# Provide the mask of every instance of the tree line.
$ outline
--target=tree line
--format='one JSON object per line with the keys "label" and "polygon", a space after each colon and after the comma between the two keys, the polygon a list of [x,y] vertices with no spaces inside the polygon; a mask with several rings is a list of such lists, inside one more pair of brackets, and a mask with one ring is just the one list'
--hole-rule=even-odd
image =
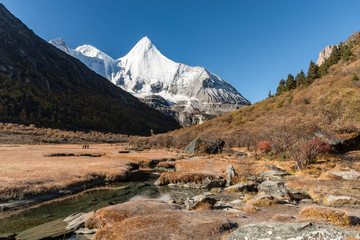
{"label": "tree line", "polygon": [[342,58],[345,62],[349,61],[352,54],[351,50],[353,46],[350,44],[340,43],[340,45],[335,46],[329,58],[325,60],[323,64],[319,66],[312,61],[311,60],[306,76],[302,69],[299,74],[298,72],[295,78],[292,74],[288,74],[287,80],[281,79],[277,88],[276,96],[280,95],[285,92],[302,86],[306,87],[313,83],[315,79],[321,78],[327,74],[330,67],[335,64],[339,62]]}

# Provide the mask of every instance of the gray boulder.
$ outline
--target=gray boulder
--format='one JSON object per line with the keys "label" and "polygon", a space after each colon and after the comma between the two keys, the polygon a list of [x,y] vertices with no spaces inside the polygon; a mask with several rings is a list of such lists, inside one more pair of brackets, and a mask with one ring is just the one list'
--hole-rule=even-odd
{"label": "gray boulder", "polygon": [[78,229],[83,228],[84,226],[85,221],[95,212],[93,211],[86,213],[76,213],[72,214],[64,219],[63,221],[68,223],[68,226],[65,228],[68,230],[74,231]]}
{"label": "gray boulder", "polygon": [[205,194],[195,196],[191,198],[187,198],[185,201],[185,206],[187,210],[194,210],[202,204],[208,204],[212,207],[217,202],[216,199],[213,198],[210,193],[203,193]]}
{"label": "gray boulder", "polygon": [[288,199],[290,198],[290,194],[284,183],[285,182],[280,182],[268,180],[263,182],[258,186],[258,188],[259,192],[271,195],[278,199]]}
{"label": "gray boulder", "polygon": [[231,184],[231,179],[237,175],[233,167],[232,163],[230,163],[226,170],[227,175],[226,186],[228,186],[228,188]]}
{"label": "gray boulder", "polygon": [[290,223],[268,222],[264,223],[259,223],[242,226],[230,234],[225,240],[251,240],[266,239],[270,240],[275,239],[314,240],[318,239],[331,240],[344,240],[349,237],[360,238],[360,232],[352,231],[343,228],[332,226],[322,226],[314,225],[311,223]]}
{"label": "gray boulder", "polygon": [[195,139],[188,144],[185,150],[185,154],[194,154],[198,152],[199,152],[199,146],[201,142],[202,141],[198,138]]}
{"label": "gray boulder", "polygon": [[351,169],[350,171],[336,171],[330,172],[330,174],[343,178],[345,180],[355,180],[360,179],[360,172],[354,171],[356,170]]}
{"label": "gray boulder", "polygon": [[265,178],[271,179],[274,180],[280,180],[284,177],[283,176],[289,175],[286,171],[280,170],[271,170],[269,171],[264,171],[259,174],[260,177]]}
{"label": "gray boulder", "polygon": [[225,142],[221,139],[217,139],[212,141],[211,141],[206,148],[206,153],[211,154],[215,154],[222,153],[224,145],[225,145]]}
{"label": "gray boulder", "polygon": [[348,205],[354,204],[352,205],[360,204],[360,201],[357,200],[351,197],[347,196],[328,196],[327,199],[326,198],[328,204],[335,205],[339,205],[350,204]]}

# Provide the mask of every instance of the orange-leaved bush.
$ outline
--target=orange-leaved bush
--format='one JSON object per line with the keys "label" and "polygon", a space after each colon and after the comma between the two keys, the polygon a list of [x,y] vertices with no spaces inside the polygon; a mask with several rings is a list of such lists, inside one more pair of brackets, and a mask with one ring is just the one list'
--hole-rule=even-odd
{"label": "orange-leaved bush", "polygon": [[257,145],[258,150],[264,153],[267,153],[271,151],[271,143],[268,141],[259,141]]}

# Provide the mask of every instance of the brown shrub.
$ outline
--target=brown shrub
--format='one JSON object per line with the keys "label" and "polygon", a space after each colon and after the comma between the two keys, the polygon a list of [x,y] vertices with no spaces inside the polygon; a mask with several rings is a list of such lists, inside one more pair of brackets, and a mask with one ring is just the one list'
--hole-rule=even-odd
{"label": "brown shrub", "polygon": [[130,178],[131,173],[128,169],[120,168],[115,168],[117,169],[112,169],[107,172],[106,173],[106,179],[111,182],[117,181],[121,181],[126,180]]}
{"label": "brown shrub", "polygon": [[275,205],[279,203],[279,202],[280,201],[275,198],[270,199],[266,198],[264,199],[260,199],[253,201],[255,200],[248,201],[247,200],[246,205],[249,205],[259,207],[264,207],[271,206]]}
{"label": "brown shrub", "polygon": [[191,172],[165,172],[160,175],[160,182],[162,185],[166,185],[172,183],[187,183],[192,182],[197,184],[201,184],[207,177],[211,180],[213,180],[219,177],[220,176],[212,173]]}
{"label": "brown shrub", "polygon": [[342,226],[356,225],[357,224],[354,220],[353,217],[350,216],[346,213],[342,211],[337,209],[329,208],[315,206],[311,206],[305,208],[300,211],[299,216],[299,217],[306,218],[312,218],[324,220],[329,222],[335,225]]}
{"label": "brown shrub", "polygon": [[157,166],[157,167],[168,168],[174,168],[175,166],[175,162],[162,161],[164,162],[159,162]]}
{"label": "brown shrub", "polygon": [[252,205],[246,205],[241,209],[244,211],[250,213],[255,213],[259,211],[259,209]]}

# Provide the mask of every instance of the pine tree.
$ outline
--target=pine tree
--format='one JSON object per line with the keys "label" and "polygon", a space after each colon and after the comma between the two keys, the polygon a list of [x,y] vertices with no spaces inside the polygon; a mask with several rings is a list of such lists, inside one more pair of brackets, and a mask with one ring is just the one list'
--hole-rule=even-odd
{"label": "pine tree", "polygon": [[305,85],[308,86],[316,79],[320,77],[319,72],[319,67],[312,61],[311,60],[308,71],[306,78]]}
{"label": "pine tree", "polygon": [[271,95],[272,97],[271,90],[269,90],[268,96],[270,99]]}
{"label": "pine tree", "polygon": [[294,78],[295,77],[291,74],[289,74],[287,79],[286,82],[286,90],[288,91],[296,88],[296,84]]}
{"label": "pine tree", "polygon": [[285,80],[283,79],[281,79],[280,83],[279,81],[279,86],[277,88],[277,95],[281,95],[280,94],[286,91]]}
{"label": "pine tree", "polygon": [[304,72],[302,69],[301,72],[297,74],[295,79],[296,85],[296,87],[299,87],[305,85],[305,81],[306,77]]}

